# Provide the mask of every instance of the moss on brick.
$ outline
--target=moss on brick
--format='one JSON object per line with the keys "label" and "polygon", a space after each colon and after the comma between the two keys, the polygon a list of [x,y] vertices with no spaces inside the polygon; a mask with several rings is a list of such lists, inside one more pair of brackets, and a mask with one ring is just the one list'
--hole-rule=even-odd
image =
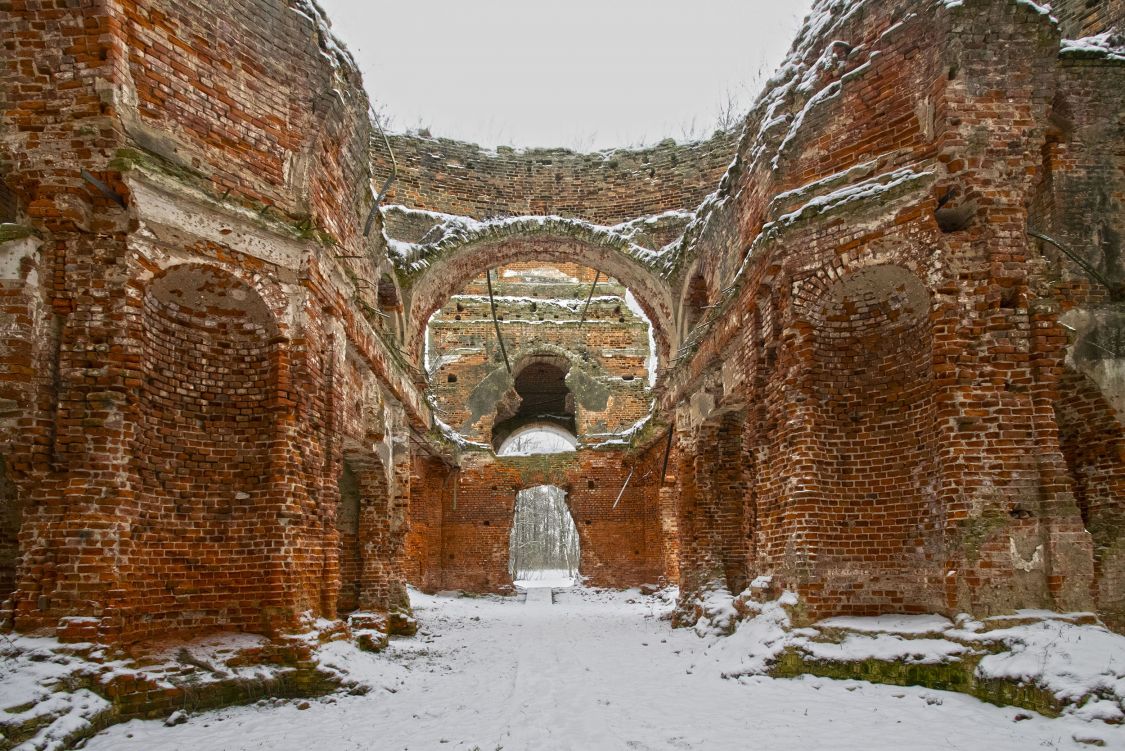
{"label": "moss on brick", "polygon": [[850,662],[823,661],[810,658],[798,648],[790,647],[784,651],[770,669],[770,675],[779,678],[791,678],[803,675],[811,675],[841,680],[862,680],[874,683],[903,686],[917,686],[968,694],[987,702],[1002,706],[1019,706],[1052,717],[1060,715],[1063,706],[1050,692],[1036,685],[996,679],[983,679],[974,674],[982,655],[975,655],[951,662],[932,664],[911,664],[895,661],[868,659]]}

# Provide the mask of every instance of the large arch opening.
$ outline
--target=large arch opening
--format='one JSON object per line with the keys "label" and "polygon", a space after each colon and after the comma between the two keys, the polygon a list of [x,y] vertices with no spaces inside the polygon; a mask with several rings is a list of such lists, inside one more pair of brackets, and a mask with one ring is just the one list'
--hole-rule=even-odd
{"label": "large arch opening", "polygon": [[509,571],[515,583],[522,587],[551,586],[571,586],[578,575],[580,559],[580,547],[578,531],[566,500],[566,491],[554,485],[540,485],[520,490],[517,494],[509,548]]}
{"label": "large arch opening", "polygon": [[479,237],[469,237],[457,247],[441,249],[440,254],[430,258],[411,288],[406,348],[421,363],[426,347],[426,331],[431,318],[449,299],[478,278],[479,269],[529,265],[568,266],[599,271],[603,280],[612,278],[631,291],[637,305],[651,323],[659,362],[667,362],[672,347],[678,345],[673,316],[671,292],[664,281],[618,245],[547,234],[540,228],[537,233],[529,229],[522,234],[518,226],[504,229],[509,235],[498,239],[482,229]]}
{"label": "large arch opening", "polygon": [[[565,358],[554,356],[536,356],[525,359],[516,370],[510,398],[501,401],[498,407],[492,434],[493,445],[499,447],[514,431],[533,423],[552,425],[573,435],[575,431],[575,398],[567,383],[567,376],[571,365]],[[531,435],[525,432],[525,438]]]}

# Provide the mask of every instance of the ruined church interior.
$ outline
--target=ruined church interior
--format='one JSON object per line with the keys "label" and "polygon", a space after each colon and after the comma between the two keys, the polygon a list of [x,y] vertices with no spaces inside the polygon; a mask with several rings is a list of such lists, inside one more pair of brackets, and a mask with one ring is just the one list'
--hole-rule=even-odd
{"label": "ruined church interior", "polygon": [[367,748],[556,749],[884,748],[990,749],[1125,747],[1125,1],[1110,0],[815,0],[790,49],[743,119],[700,140],[596,151],[481,146],[380,124],[378,81],[366,80],[316,0],[4,0],[0,14],[0,751]]}

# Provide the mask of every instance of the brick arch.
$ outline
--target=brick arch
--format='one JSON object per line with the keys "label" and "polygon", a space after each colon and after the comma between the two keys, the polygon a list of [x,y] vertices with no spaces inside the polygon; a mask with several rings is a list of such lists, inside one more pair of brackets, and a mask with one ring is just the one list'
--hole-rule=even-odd
{"label": "brick arch", "polygon": [[808,521],[810,562],[814,569],[810,595],[825,612],[925,611],[940,607],[940,596],[933,585],[941,564],[941,520],[937,497],[937,428],[933,356],[932,295],[919,277],[902,265],[870,264],[817,285],[820,291],[801,300],[806,314],[802,350],[806,392],[812,397],[809,424],[816,494]]}
{"label": "brick arch", "polygon": [[277,510],[284,501],[272,478],[280,428],[277,419],[279,383],[285,357],[283,336],[275,312],[248,281],[212,264],[188,263],[170,266],[139,285],[131,326],[139,363],[135,371],[138,384],[130,411],[134,422],[130,469],[136,486],[133,531],[120,565],[134,606],[126,611],[125,631],[135,636],[178,629],[229,627],[262,630],[262,611],[276,595],[277,561],[270,562],[268,530],[277,524]]}
{"label": "brick arch", "polygon": [[645,265],[643,249],[592,233],[587,236],[574,237],[561,231],[532,222],[527,226],[506,226],[501,234],[493,228],[460,235],[456,243],[446,242],[430,251],[424,260],[424,267],[412,284],[409,294],[406,347],[416,361],[421,359],[425,329],[430,317],[449,297],[484,270],[520,261],[570,262],[590,267],[615,278],[631,290],[653,326],[660,360],[668,363],[668,354],[678,342],[675,328],[671,293],[665,281]]}

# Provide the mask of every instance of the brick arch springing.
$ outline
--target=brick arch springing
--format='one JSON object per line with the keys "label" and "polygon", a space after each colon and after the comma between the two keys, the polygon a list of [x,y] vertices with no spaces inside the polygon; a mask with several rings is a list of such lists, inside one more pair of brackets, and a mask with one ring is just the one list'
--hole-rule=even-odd
{"label": "brick arch springing", "polygon": [[653,325],[659,361],[667,363],[670,348],[678,344],[674,321],[671,293],[665,281],[616,243],[529,231],[496,237],[486,234],[481,237],[469,237],[462,243],[443,248],[429,258],[428,264],[415,279],[410,287],[405,344],[415,361],[421,360],[426,326],[431,316],[451,296],[485,270],[521,261],[570,262],[597,269],[605,276],[613,277],[630,290]]}
{"label": "brick arch springing", "polygon": [[807,524],[809,561],[813,569],[809,595],[825,613],[844,606],[850,612],[920,611],[940,607],[940,595],[928,584],[940,562],[940,515],[937,505],[937,434],[930,293],[914,273],[895,265],[875,265],[859,269],[828,285],[811,305],[809,342],[804,350],[808,392],[812,396],[811,437],[817,493]]}
{"label": "brick arch springing", "polygon": [[136,319],[139,362],[132,466],[138,487],[136,513],[128,554],[123,557],[123,580],[129,582],[134,605],[124,630],[138,636],[150,632],[223,626],[256,630],[262,628],[261,613],[277,593],[270,564],[269,539],[282,500],[271,484],[272,448],[279,435],[275,409],[283,348],[277,320],[258,292],[243,280],[211,265],[187,264],[170,267],[145,285]]}

